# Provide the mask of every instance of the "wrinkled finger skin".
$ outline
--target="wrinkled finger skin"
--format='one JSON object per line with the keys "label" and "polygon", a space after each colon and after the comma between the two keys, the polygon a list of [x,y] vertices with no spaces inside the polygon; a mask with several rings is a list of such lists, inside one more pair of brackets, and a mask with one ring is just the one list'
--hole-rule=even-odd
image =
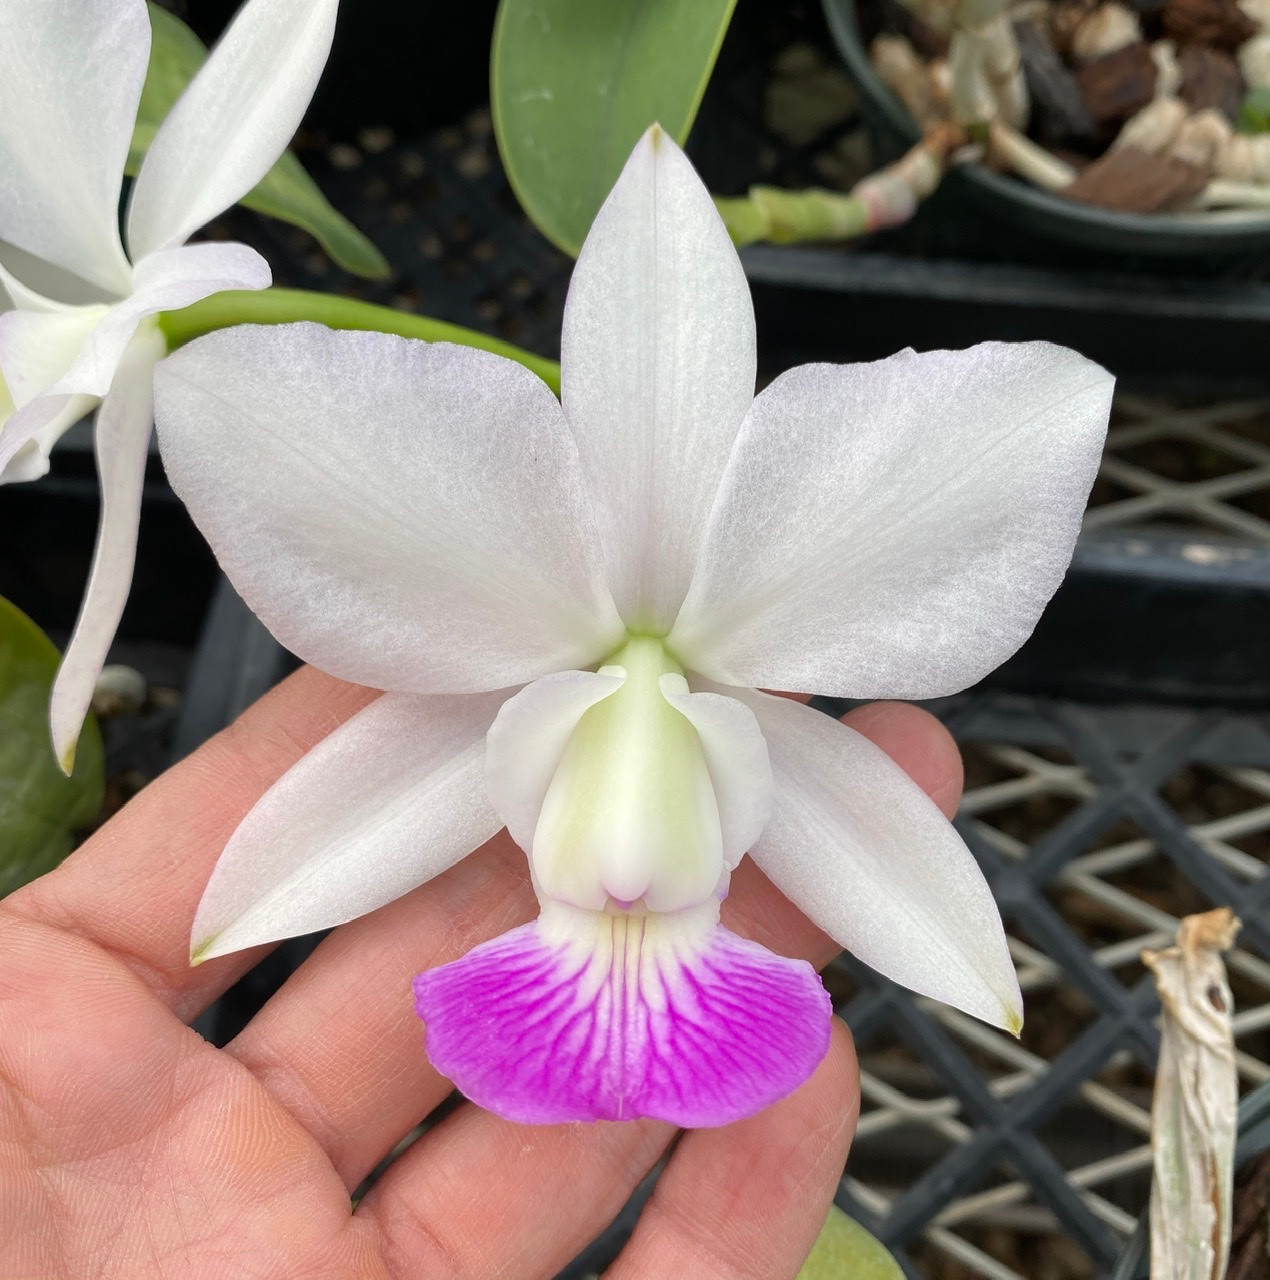
{"label": "wrinkled finger skin", "polygon": [[[224,841],[260,794],[308,748],[376,695],[306,668],[290,678],[189,759],[153,783],[57,870],[0,903],[0,1280],[221,1280],[228,1276],[389,1280],[418,1277],[550,1276],[604,1227],[676,1135],[655,1122],[521,1128],[465,1104],[411,1146],[352,1213],[349,1191],[449,1090],[427,1063],[407,992],[414,971],[449,959],[533,913],[524,857],[502,834],[440,879],[331,935],[226,1051],[213,1048],[185,1024],[261,957],[262,950],[188,967],[188,930],[198,898]],[[848,1032],[837,1024],[829,1054],[811,1080],[768,1111],[732,1126],[683,1134],[613,1276],[794,1276],[822,1221],[846,1154],[858,1107],[857,1070]],[[848,721],[896,758],[948,813],[961,789],[960,759],[945,730],[916,708],[888,703],[854,711]],[[735,877],[725,921],[777,950],[825,964],[836,949],[747,862]]]}

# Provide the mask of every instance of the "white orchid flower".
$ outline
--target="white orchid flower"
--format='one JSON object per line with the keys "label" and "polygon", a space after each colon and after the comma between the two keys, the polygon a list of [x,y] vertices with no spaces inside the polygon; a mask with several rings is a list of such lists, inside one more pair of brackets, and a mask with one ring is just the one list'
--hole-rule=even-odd
{"label": "white orchid flower", "polygon": [[223,851],[196,915],[194,960],[354,919],[437,875],[505,826],[528,855],[541,916],[415,981],[430,1059],[474,1101],[515,1121],[538,1122],[655,1116],[686,1126],[721,1124],[757,1110],[805,1080],[828,1046],[830,1001],[812,969],[732,934],[718,923],[731,872],[746,852],[812,920],[882,974],[997,1025],[1018,1029],[1022,1003],[999,916],[974,858],[929,798],[876,746],[828,716],[754,686],[863,698],[943,696],[975,682],[1021,645],[1066,570],[1108,419],[1112,378],[1081,356],[1043,342],[899,356],[864,366],[802,366],[755,397],[754,317],[742,269],[708,194],[675,144],[655,130],[640,142],[594,224],[572,277],[563,330],[562,404],[524,368],[476,350],[303,325],[216,333],[169,357],[156,373],[158,431],[170,477],[244,597],[285,645],[335,676],[389,691],[321,742],[264,796]]}
{"label": "white orchid flower", "polygon": [[51,701],[51,728],[56,754],[68,774],[83,719],[124,606],[131,579],[151,417],[151,371],[165,350],[156,317],[227,289],[265,289],[272,281],[267,263],[254,250],[236,243],[184,244],[191,234],[251,190],[283,152],[301,120],[329,52],[338,0],[250,0],[160,127],[132,189],[127,218],[127,253],[120,238],[120,187],[150,53],[151,29],[145,0],[0,0],[0,313],[0,482],[38,478],[47,471],[50,448],[69,426],[100,402],[95,441],[104,504],[92,572],[70,647],[59,670]]}

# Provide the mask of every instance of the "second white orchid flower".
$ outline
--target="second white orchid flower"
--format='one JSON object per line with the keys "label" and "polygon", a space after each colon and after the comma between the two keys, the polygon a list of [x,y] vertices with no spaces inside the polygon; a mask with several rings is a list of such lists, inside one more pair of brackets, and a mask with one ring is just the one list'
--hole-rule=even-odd
{"label": "second white orchid flower", "polygon": [[804,1081],[828,1047],[830,1003],[814,971],[722,929],[718,907],[745,852],[811,919],[880,973],[1001,1027],[1021,1025],[1020,994],[993,898],[971,854],[928,797],[881,750],[837,721],[754,686],[864,698],[944,696],[975,682],[1020,646],[1065,572],[1099,455],[1111,398],[1111,376],[1075,353],[1040,342],[898,356],[871,365],[795,368],[754,398],[756,336],[745,276],[709,196],[679,149],[656,129],[640,143],[595,222],[573,275],[563,328],[562,403],[520,366],[474,350],[303,326],[213,334],[167,359],[155,374],[160,440],[170,477],[240,591],[284,644],[331,674],[389,691],[325,739],[272,788],[243,822],[216,866],[193,927],[195,960],[342,922],[379,907],[443,871],[504,826],[527,853],[542,915],[415,981],[431,1061],[473,1100],[515,1121],[657,1118],[688,1126],[723,1124],[763,1107]]}
{"label": "second white orchid flower", "polygon": [[151,372],[166,350],[155,318],[227,289],[265,289],[272,281],[268,265],[256,251],[238,243],[185,244],[192,233],[244,196],[272,167],[298,127],[330,50],[338,0],[249,0],[157,132],[130,194],[126,254],[118,226],[121,183],[150,54],[151,28],[145,0],[0,0],[0,482],[34,479],[46,472],[50,448],[67,428],[101,402],[95,437],[103,506],[92,572],[76,627],[54,685],[50,715],[54,749],[69,773],[76,741],[130,587],[148,442],[151,428]]}

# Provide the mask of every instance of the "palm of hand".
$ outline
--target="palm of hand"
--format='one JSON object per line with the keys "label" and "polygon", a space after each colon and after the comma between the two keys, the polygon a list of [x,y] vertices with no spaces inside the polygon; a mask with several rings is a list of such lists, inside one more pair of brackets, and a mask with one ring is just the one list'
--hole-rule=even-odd
{"label": "palm of hand", "polygon": [[[216,1050],[185,1024],[260,958],[261,950],[188,968],[188,923],[213,861],[241,815],[297,756],[373,696],[307,669],[297,674],[201,751],[148,788],[58,870],[0,904],[0,1280],[310,1277],[386,1280],[408,1277],[550,1276],[603,1228],[676,1135],[655,1122],[525,1128],[463,1104],[398,1158],[352,1213],[349,1194],[449,1089],[426,1062],[408,992],[411,977],[532,914],[523,857],[503,835],[436,881],[333,933],[230,1046]],[[750,1121],[682,1136],[629,1245],[610,1276],[793,1276],[823,1220],[853,1131],[857,1101],[854,1056],[840,1025],[828,1055],[810,1082]],[[961,775],[955,748],[934,722],[912,708],[879,706],[854,713],[853,724],[889,751],[946,807],[955,802]],[[835,949],[746,862],[737,874],[728,906],[731,926],[774,947],[824,964]]]}

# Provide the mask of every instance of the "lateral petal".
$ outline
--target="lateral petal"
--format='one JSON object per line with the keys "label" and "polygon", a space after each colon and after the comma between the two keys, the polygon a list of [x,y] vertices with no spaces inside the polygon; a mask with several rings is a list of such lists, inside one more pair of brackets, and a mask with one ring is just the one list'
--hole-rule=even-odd
{"label": "lateral petal", "polygon": [[168,475],[246,601],[284,645],[330,673],[363,684],[412,692],[457,692],[508,687],[553,671],[590,666],[613,648],[622,631],[602,580],[576,454],[557,402],[543,382],[515,363],[471,348],[302,324],[236,327],[199,339],[168,358],[156,372],[158,431]]}
{"label": "lateral petal", "polygon": [[609,582],[620,613],[632,630],[665,631],[673,620],[688,586],[705,522],[734,439],[753,396],[755,376],[754,318],[748,287],[736,253],[710,196],[676,143],[655,126],[641,139],[593,224],[574,270],[565,310],[562,337],[562,404],[578,446],[599,522]]}
{"label": "lateral petal", "polygon": [[130,272],[117,232],[119,191],[149,57],[150,25],[144,0],[4,0],[0,5],[0,237],[119,296],[129,290]]}
{"label": "lateral petal", "polygon": [[903,353],[875,363],[850,366],[807,365],[777,378],[753,403],[712,512],[697,573],[669,641],[689,666],[726,683],[863,698],[928,698],[960,691],[1000,664],[1024,642],[1067,569],[1105,437],[1113,383],[1112,375],[1074,352],[1046,343],[985,343],[964,352]]}
{"label": "lateral petal", "polygon": [[974,857],[931,800],[888,755],[845,725],[803,704],[749,690],[725,690],[752,706],[768,744],[776,784],[772,818],[750,855],[793,904],[846,949],[890,979],[1015,1033],[1022,1024],[1022,1001],[998,909]]}
{"label": "lateral petal", "polygon": [[251,946],[342,924],[384,905],[438,875],[489,839],[502,825],[484,795],[483,738],[506,692],[448,697],[385,694],[331,733],[275,783],[249,812],[220,856],[195,916],[190,954],[194,963]]}
{"label": "lateral petal", "polygon": [[248,0],[160,127],[146,155],[131,196],[128,220],[129,247],[134,261],[156,251],[182,245],[193,232],[247,194],[268,172],[295,134],[325,65],[333,36],[338,0]]}

